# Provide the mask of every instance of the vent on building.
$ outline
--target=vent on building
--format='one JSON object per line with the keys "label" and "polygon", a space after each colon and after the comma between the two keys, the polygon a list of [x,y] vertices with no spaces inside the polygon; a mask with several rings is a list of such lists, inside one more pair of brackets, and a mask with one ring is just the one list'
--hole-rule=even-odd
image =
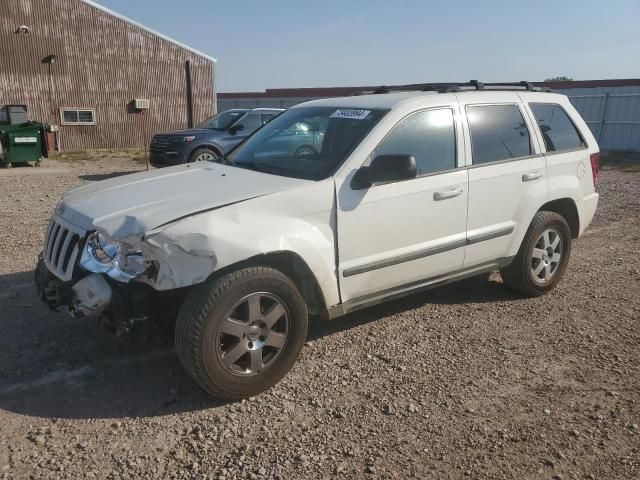
{"label": "vent on building", "polygon": [[95,109],[62,108],[61,108],[60,112],[62,125],[95,125]]}
{"label": "vent on building", "polygon": [[135,99],[134,101],[135,107],[136,109],[141,110],[146,110],[150,108],[150,100],[148,99]]}

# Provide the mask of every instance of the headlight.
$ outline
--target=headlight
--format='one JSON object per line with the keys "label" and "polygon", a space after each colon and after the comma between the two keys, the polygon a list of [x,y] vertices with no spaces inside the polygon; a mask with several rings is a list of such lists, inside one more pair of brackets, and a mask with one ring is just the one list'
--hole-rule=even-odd
{"label": "headlight", "polygon": [[94,232],[88,236],[81,258],[80,265],[87,271],[106,274],[110,277],[118,281],[127,282],[145,272],[149,264],[144,259],[140,251],[128,251],[125,245],[111,238],[107,235],[101,232]]}
{"label": "headlight", "polygon": [[[103,271],[113,266],[119,252],[119,246],[118,242],[99,232],[94,232],[88,237],[85,251],[87,252],[86,259],[89,259],[98,263],[99,267],[104,269]],[[80,263],[83,267],[85,266],[82,262],[86,258],[84,256]]]}

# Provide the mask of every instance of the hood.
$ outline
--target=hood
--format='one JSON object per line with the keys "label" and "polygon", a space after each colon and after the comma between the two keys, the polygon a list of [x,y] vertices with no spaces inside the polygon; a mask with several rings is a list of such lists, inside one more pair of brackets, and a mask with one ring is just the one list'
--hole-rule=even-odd
{"label": "hood", "polygon": [[208,210],[307,184],[311,181],[273,175],[214,163],[200,162],[155,170],[125,175],[98,182],[69,191],[63,197],[63,201],[56,210],[61,217],[84,229],[99,228],[116,238],[138,235],[177,219]]}

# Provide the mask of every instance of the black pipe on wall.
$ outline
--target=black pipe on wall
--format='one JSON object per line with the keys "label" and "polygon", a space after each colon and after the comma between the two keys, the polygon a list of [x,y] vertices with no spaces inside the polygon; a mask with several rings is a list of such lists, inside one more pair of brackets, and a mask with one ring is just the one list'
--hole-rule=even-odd
{"label": "black pipe on wall", "polygon": [[190,60],[186,60],[185,65],[186,82],[187,92],[187,112],[188,128],[193,128],[194,124],[193,117],[193,90],[192,85],[191,64]]}

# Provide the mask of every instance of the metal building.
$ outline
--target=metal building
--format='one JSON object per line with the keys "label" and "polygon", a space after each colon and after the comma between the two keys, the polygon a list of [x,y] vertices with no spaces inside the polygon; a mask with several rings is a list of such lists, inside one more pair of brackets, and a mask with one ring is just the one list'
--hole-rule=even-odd
{"label": "metal building", "polygon": [[[149,133],[189,127],[213,114],[215,109],[214,75],[215,59],[128,19],[89,0],[0,0],[0,104],[26,104],[32,120],[59,126],[59,142],[63,150],[143,147]],[[135,103],[135,99],[149,100],[147,111],[136,107],[146,107],[146,101]]]}
{"label": "metal building", "polygon": [[[590,127],[602,150],[615,150],[640,151],[640,79],[616,79],[614,80],[599,80],[548,82],[535,82],[536,86],[548,88],[555,92],[567,95]],[[351,87],[268,89],[263,92],[238,92],[218,94],[218,110],[222,111],[231,108],[254,108],[258,107],[287,108],[299,103],[320,98],[344,96],[372,90],[377,87],[370,86],[364,87]]]}

